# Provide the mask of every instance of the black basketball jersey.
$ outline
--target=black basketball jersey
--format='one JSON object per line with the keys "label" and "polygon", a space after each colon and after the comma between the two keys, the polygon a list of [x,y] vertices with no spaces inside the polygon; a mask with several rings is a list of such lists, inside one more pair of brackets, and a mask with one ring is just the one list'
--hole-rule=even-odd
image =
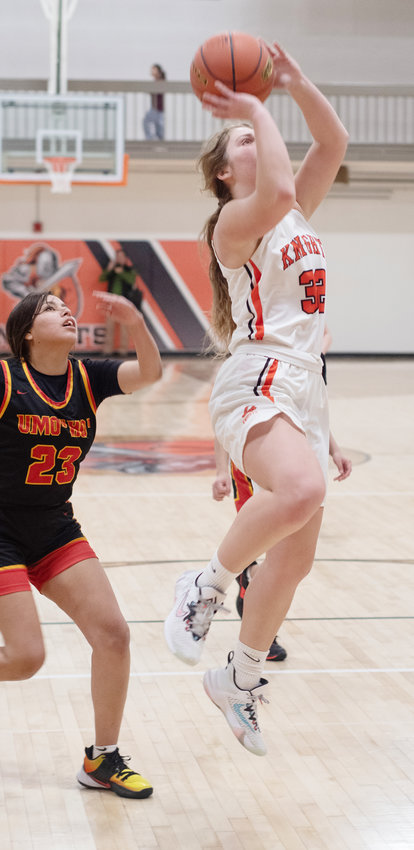
{"label": "black basketball jersey", "polygon": [[70,357],[67,372],[65,376],[49,376],[41,374],[26,362],[15,358],[0,361],[0,437],[1,453],[0,476],[0,506],[54,506],[69,500],[82,461],[91,447],[96,431],[96,409],[104,398],[122,393],[117,378],[119,363],[111,361],[78,360]]}

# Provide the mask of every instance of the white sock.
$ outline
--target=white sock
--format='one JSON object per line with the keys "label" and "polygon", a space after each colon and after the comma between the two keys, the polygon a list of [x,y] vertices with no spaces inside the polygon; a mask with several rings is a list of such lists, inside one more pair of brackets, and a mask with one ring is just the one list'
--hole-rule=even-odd
{"label": "white sock", "polygon": [[264,664],[268,654],[268,650],[262,651],[254,649],[246,645],[238,640],[234,652],[233,663],[235,670],[235,677],[236,683],[239,688],[249,690],[259,684]]}
{"label": "white sock", "polygon": [[237,575],[224,567],[219,560],[216,552],[208,565],[197,578],[196,583],[198,587],[212,587],[224,593],[228,590]]}
{"label": "white sock", "polygon": [[96,758],[101,755],[106,753],[110,753],[115,751],[117,747],[117,745],[102,746],[97,747],[99,746],[94,745],[93,747],[92,758]]}

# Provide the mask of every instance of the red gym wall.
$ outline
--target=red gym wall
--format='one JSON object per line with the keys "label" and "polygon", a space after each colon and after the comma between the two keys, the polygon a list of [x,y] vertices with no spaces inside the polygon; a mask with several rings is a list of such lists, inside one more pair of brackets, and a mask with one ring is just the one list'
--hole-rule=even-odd
{"label": "red gym wall", "polygon": [[99,282],[99,276],[111,258],[111,249],[122,248],[138,271],[137,283],[144,295],[142,309],[148,325],[162,352],[199,352],[203,349],[211,301],[211,292],[207,269],[209,260],[197,241],[169,240],[100,240],[42,239],[0,240],[0,352],[6,353],[8,348],[5,338],[5,323],[10,310],[28,292],[38,289],[48,289],[63,299],[77,318],[78,326],[78,352],[99,352],[104,338],[104,324],[96,306],[92,293],[94,289],[105,290],[107,284]]}

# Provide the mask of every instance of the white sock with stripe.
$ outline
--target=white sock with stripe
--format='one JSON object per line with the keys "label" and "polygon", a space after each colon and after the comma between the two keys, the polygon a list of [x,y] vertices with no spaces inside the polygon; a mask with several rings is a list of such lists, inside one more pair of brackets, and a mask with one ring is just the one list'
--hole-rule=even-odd
{"label": "white sock with stripe", "polygon": [[230,571],[223,566],[219,560],[216,552],[207,566],[198,577],[196,583],[198,587],[212,587],[224,593],[226,592],[231,585],[237,574]]}
{"label": "white sock with stripe", "polygon": [[249,690],[259,684],[263,668],[268,654],[268,650],[260,651],[252,648],[244,644],[238,640],[234,652],[233,663],[235,670],[235,677],[236,683],[239,688]]}
{"label": "white sock with stripe", "polygon": [[117,749],[117,745],[99,746],[99,747],[95,745],[94,744],[92,754],[92,758],[94,759],[104,754],[113,752]]}

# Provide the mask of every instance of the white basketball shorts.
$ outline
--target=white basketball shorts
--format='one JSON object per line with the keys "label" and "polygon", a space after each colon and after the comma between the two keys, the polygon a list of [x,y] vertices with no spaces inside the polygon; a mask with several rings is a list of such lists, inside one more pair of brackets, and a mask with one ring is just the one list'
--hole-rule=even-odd
{"label": "white basketball shorts", "polygon": [[209,410],[215,435],[235,464],[244,472],[243,453],[248,431],[253,426],[283,413],[304,433],[317,457],[326,480],[327,476],[329,452],[329,423],[326,387],[320,372],[311,371],[305,368],[261,354],[235,353],[224,362],[217,374],[209,404]]}

